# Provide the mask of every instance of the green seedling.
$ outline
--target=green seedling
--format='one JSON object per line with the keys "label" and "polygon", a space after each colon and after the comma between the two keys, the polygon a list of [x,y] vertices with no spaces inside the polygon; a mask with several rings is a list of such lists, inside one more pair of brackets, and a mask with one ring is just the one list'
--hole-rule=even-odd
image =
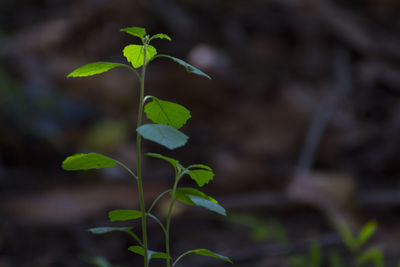
{"label": "green seedling", "polygon": [[[226,215],[225,209],[213,198],[194,188],[178,187],[179,182],[186,177],[191,178],[200,188],[212,180],[214,176],[213,170],[209,166],[202,164],[195,164],[185,167],[175,159],[155,153],[145,153],[146,156],[163,160],[169,163],[174,171],[173,187],[161,193],[147,208],[144,197],[142,170],[142,148],[141,144],[142,138],[152,141],[171,150],[185,145],[189,137],[179,130],[191,116],[189,110],[178,104],[160,99],[154,96],[145,96],[145,80],[147,67],[153,60],[163,58],[171,60],[182,66],[189,72],[211,79],[207,74],[182,60],[168,55],[159,54],[155,47],[150,44],[154,39],[164,39],[171,41],[170,37],[165,34],[148,35],[144,28],[137,27],[123,28],[121,31],[140,39],[142,44],[129,44],[123,50],[123,54],[130,64],[103,62],[90,63],[79,68],[70,73],[67,77],[85,77],[103,73],[115,68],[119,67],[132,71],[139,81],[139,92],[136,134],[136,151],[137,159],[135,172],[126,165],[114,159],[97,153],[79,154],[68,157],[63,161],[62,166],[65,170],[85,170],[106,168],[118,166],[126,170],[137,181],[138,195],[140,206],[140,210],[127,210],[119,209],[110,211],[108,215],[111,222],[115,222],[141,219],[141,238],[137,235],[132,227],[101,227],[89,229],[93,234],[103,234],[116,231],[126,232],[136,243],[127,249],[132,252],[143,256],[144,267],[148,267],[151,259],[164,259],[167,267],[174,266],[185,256],[189,254],[196,254],[215,258],[232,263],[229,258],[203,248],[186,251],[174,259],[171,254],[170,234],[171,220],[175,203],[179,201],[185,204],[202,207],[222,215]],[[158,223],[164,234],[165,244],[165,251],[159,252],[150,250],[147,235],[147,218],[151,218]],[[169,195],[171,199],[168,210],[167,218],[163,221],[151,212],[159,200]],[[154,123],[148,124],[142,124],[143,114]]]}
{"label": "green seedling", "polygon": [[308,254],[304,255],[294,255],[289,258],[289,262],[291,266],[296,267],[320,267],[322,264],[322,253],[320,244],[315,242],[309,247]]}
{"label": "green seedling", "polygon": [[374,221],[370,221],[362,228],[358,234],[354,234],[351,230],[346,224],[342,224],[338,229],[338,231],[345,245],[355,258],[354,265],[357,266],[367,266],[372,263],[375,267],[385,267],[384,258],[382,251],[378,248],[373,247],[366,250],[362,250],[362,248],[371,238],[376,231],[377,227],[377,223]]}
{"label": "green seedling", "polygon": [[364,226],[358,234],[359,235],[355,235],[347,225],[343,223],[337,229],[344,243],[349,250],[349,251],[353,253],[357,253],[360,249],[372,236],[376,231],[377,225],[378,224],[374,221],[370,221]]}
{"label": "green seedling", "polygon": [[385,266],[383,253],[382,252],[380,249],[376,248],[371,248],[361,253],[356,259],[356,265],[359,266],[365,266],[371,263],[376,267],[383,267]]}
{"label": "green seedling", "polygon": [[345,266],[342,261],[342,259],[340,255],[336,250],[333,250],[329,252],[328,257],[328,262],[330,267],[343,267]]}
{"label": "green seedling", "polygon": [[268,240],[276,241],[282,244],[285,244],[289,242],[288,234],[285,228],[277,221],[273,219],[263,219],[253,215],[247,214],[240,214],[238,213],[227,216],[227,221],[242,225],[250,229],[250,237],[252,241],[258,242]]}
{"label": "green seedling", "polygon": [[[383,253],[378,247],[374,247],[363,249],[367,242],[371,239],[377,228],[377,223],[374,221],[370,221],[361,229],[359,233],[353,233],[349,227],[345,224],[343,224],[337,229],[346,247],[351,254],[352,258],[351,263],[344,264],[341,255],[335,250],[328,251],[327,264],[331,267],[354,266],[364,266],[385,267],[385,262]],[[322,255],[322,251],[318,243],[315,243],[309,247],[308,254],[302,254],[291,256],[289,260],[290,265],[296,267],[317,267],[322,266],[323,262]]]}

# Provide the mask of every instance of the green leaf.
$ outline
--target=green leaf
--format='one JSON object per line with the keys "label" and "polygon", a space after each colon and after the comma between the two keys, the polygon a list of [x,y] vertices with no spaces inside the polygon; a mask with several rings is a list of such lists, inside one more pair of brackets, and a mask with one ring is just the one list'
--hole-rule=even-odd
{"label": "green leaf", "polygon": [[166,40],[171,41],[171,39],[168,35],[161,33],[159,33],[154,35],[150,38],[153,39],[168,39]]}
{"label": "green leaf", "polygon": [[253,241],[263,241],[267,239],[272,239],[277,242],[284,244],[289,242],[288,238],[288,234],[285,228],[278,222],[272,219],[265,219],[252,215],[239,213],[237,214],[230,215],[227,219],[231,222],[243,225],[251,229],[250,236]]}
{"label": "green leaf", "polygon": [[94,228],[91,228],[87,230],[93,234],[103,234],[115,231],[121,231],[125,232],[133,228],[130,227],[98,227]]}
{"label": "green leaf", "polygon": [[68,157],[63,161],[62,166],[63,169],[72,171],[75,170],[80,170],[99,169],[103,168],[112,167],[119,163],[118,162],[106,156],[96,153],[91,153],[85,154],[81,153],[83,154],[76,154]]}
{"label": "green leaf", "polygon": [[310,267],[317,267],[321,266],[322,261],[321,254],[321,248],[320,244],[316,243],[315,243],[310,246],[309,251]]}
{"label": "green leaf", "polygon": [[232,264],[233,262],[227,257],[213,252],[207,249],[197,249],[189,251],[186,253],[184,254],[194,253],[199,255],[211,257],[223,260]]}
{"label": "green leaf", "polygon": [[206,165],[202,164],[195,164],[188,166],[188,169],[197,168],[206,169],[204,170],[212,171],[212,168]]}
{"label": "green leaf", "polygon": [[118,63],[104,62],[97,62],[95,63],[90,63],[80,67],[69,74],[68,73],[67,77],[85,77],[103,73],[107,71],[116,67],[122,67],[131,68],[127,65]]}
{"label": "green leaf", "polygon": [[212,171],[204,170],[190,170],[190,171],[186,173],[194,180],[195,180],[199,187],[201,187],[208,183],[212,180],[214,175]]}
{"label": "green leaf", "polygon": [[377,248],[371,248],[364,252],[359,256],[358,256],[356,261],[358,265],[363,265],[369,263],[374,263],[374,266],[377,267],[383,267],[385,266],[384,262],[384,258],[381,250]]}
{"label": "green leaf", "polygon": [[178,104],[172,102],[166,101],[161,100],[155,97],[151,96],[153,101],[145,105],[144,111],[149,119],[155,123],[168,125],[173,127],[177,129],[181,128],[186,122],[190,117],[191,119],[190,111],[184,107]]}
{"label": "green leaf", "polygon": [[142,217],[142,215],[141,211],[128,209],[117,209],[109,212],[108,215],[111,222],[118,221],[123,221],[137,219]]}
{"label": "green leaf", "polygon": [[224,208],[220,205],[212,201],[202,197],[198,196],[191,195],[187,195],[192,202],[197,206],[202,207],[217,213],[222,215],[225,216],[226,216],[226,212]]}
{"label": "green leaf", "polygon": [[169,157],[164,156],[160,154],[154,153],[147,153],[144,155],[151,157],[162,159],[170,163],[175,169],[177,168],[177,164],[179,164],[179,161]]}
{"label": "green leaf", "polygon": [[[148,250],[148,260],[151,261],[149,260],[157,258],[162,259],[167,259],[167,254],[162,252],[158,252],[150,250]],[[133,252],[142,256],[144,256],[144,249],[140,246],[131,246],[127,249],[129,250],[132,252]]]}
{"label": "green leaf", "polygon": [[92,228],[87,230],[93,234],[103,234],[116,231],[120,231],[128,233],[131,237],[133,237],[140,245],[141,243],[140,238],[135,234],[131,231],[132,227],[98,227],[96,228]]}
{"label": "green leaf", "polygon": [[119,31],[122,31],[129,34],[142,39],[146,34],[146,32],[145,28],[137,27],[127,27],[129,28],[124,28]]}
{"label": "green leaf", "polygon": [[342,262],[342,260],[339,254],[336,250],[329,252],[328,258],[329,266],[332,267],[342,267],[345,265]]}
{"label": "green leaf", "polygon": [[188,187],[186,188],[177,188],[176,192],[175,193],[175,199],[176,199],[186,204],[191,205],[196,205],[190,198],[189,196],[197,196],[210,201],[214,203],[218,203],[218,201],[202,192],[198,190],[193,188]]}
{"label": "green leaf", "polygon": [[366,243],[376,231],[377,227],[377,225],[376,221],[370,221],[364,226],[359,234],[358,239],[359,244],[362,245]]}
{"label": "green leaf", "polygon": [[160,55],[160,57],[165,57],[170,59],[177,63],[186,68],[187,72],[189,72],[198,75],[203,76],[211,80],[211,77],[202,71],[186,62],[180,59],[167,55]]}
{"label": "green leaf", "polygon": [[356,251],[359,247],[359,243],[357,239],[354,237],[352,232],[348,226],[344,223],[342,223],[337,229],[344,243],[351,252],[356,252]]}
{"label": "green leaf", "polygon": [[[144,49],[143,45],[128,45],[123,49],[123,53],[127,60],[127,61],[131,63],[134,68],[138,68],[142,66],[144,61]],[[157,53],[156,49],[152,46],[148,44],[146,51],[146,65]]]}
{"label": "green leaf", "polygon": [[184,134],[171,126],[159,124],[146,124],[137,128],[137,132],[145,138],[159,144],[164,146],[172,150],[179,147],[185,145],[189,137]]}

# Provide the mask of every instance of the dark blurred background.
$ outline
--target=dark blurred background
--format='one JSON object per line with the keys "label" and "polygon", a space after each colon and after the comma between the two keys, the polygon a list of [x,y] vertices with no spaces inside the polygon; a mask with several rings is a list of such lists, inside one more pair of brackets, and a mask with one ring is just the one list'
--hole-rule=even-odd
{"label": "dark blurred background", "polygon": [[[67,73],[84,64],[97,61],[125,62],[122,53],[123,46],[138,41],[118,29],[133,26],[145,27],[150,34],[162,32],[170,35],[174,41],[154,40],[158,52],[182,58],[212,75],[212,81],[185,72],[182,67],[162,59],[154,61],[149,68],[146,86],[147,94],[182,104],[191,110],[192,118],[183,130],[190,138],[188,145],[171,152],[145,141],[144,150],[176,157],[184,164],[203,163],[212,166],[216,174],[214,181],[204,189],[227,208],[229,216],[225,219],[196,208],[179,207],[172,227],[174,256],[185,250],[204,246],[233,258],[237,266],[292,266],[288,260],[292,255],[306,253],[311,242],[319,242],[324,252],[334,247],[348,258],[335,228],[342,222],[357,230],[368,220],[375,219],[380,225],[372,243],[382,248],[389,267],[399,258],[400,156],[400,2],[395,0],[222,0],[218,1],[206,0],[84,0],[1,0],[0,9],[0,267],[88,266],[89,258],[101,256],[120,266],[141,266],[141,258],[126,250],[133,243],[121,233],[97,236],[87,233],[86,228],[108,225],[107,211],[117,208],[137,208],[136,185],[122,169],[70,173],[61,170],[61,162],[65,157],[78,152],[99,152],[113,157],[135,168],[135,133],[138,86],[136,76],[121,68],[92,78],[66,78]],[[170,166],[158,160],[144,159],[145,192],[149,202],[172,183]],[[217,261],[194,256],[183,261],[181,266],[227,266]],[[151,249],[164,250],[157,224],[150,226]],[[165,204],[157,207],[157,215],[165,213]],[[160,261],[154,261],[154,266],[162,266]],[[189,179],[183,183],[194,186]]]}

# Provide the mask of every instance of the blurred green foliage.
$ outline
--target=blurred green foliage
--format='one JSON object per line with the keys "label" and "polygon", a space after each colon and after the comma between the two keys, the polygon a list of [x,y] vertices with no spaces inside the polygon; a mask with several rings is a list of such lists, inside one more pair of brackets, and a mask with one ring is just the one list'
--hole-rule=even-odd
{"label": "blurred green foliage", "polygon": [[254,215],[250,214],[242,214],[238,213],[236,214],[232,214],[227,217],[227,220],[233,223],[236,223],[248,227],[250,230],[250,236],[251,240],[255,241],[259,241],[270,240],[285,244],[289,242],[288,234],[285,228],[279,222],[274,219],[270,218],[264,219],[266,218],[260,218]]}

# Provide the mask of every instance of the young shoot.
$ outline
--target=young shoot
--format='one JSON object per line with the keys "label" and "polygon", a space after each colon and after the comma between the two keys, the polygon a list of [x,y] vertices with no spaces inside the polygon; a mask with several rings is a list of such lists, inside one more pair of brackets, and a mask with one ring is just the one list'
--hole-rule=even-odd
{"label": "young shoot", "polygon": [[[167,34],[159,33],[151,36],[142,27],[129,27],[120,30],[134,37],[141,43],[128,45],[123,48],[123,54],[127,61],[126,64],[107,62],[97,62],[88,64],[78,68],[66,77],[85,77],[103,73],[118,67],[130,70],[137,78],[139,82],[139,91],[136,132],[136,153],[137,157],[135,170],[116,160],[98,153],[76,154],[66,158],[62,164],[63,169],[71,171],[98,169],[119,166],[126,170],[137,183],[138,196],[140,205],[138,210],[132,209],[118,209],[110,211],[108,215],[111,222],[141,220],[141,236],[136,235],[132,227],[100,227],[88,229],[92,234],[103,234],[116,231],[124,232],[132,237],[133,244],[126,249],[143,257],[143,266],[148,267],[152,259],[163,259],[167,267],[176,266],[183,257],[190,254],[196,254],[211,257],[232,263],[229,258],[203,248],[190,250],[181,253],[178,257],[174,258],[171,253],[170,228],[174,205],[178,201],[188,205],[199,206],[222,215],[226,215],[226,211],[216,200],[197,189],[186,187],[179,187],[179,182],[183,179],[191,178],[200,188],[213,180],[214,174],[212,168],[203,164],[194,164],[186,167],[180,164],[178,160],[157,153],[147,153],[143,155],[166,161],[172,166],[175,175],[171,182],[172,186],[157,197],[150,206],[146,205],[144,195],[142,169],[142,148],[141,144],[142,138],[154,142],[171,150],[184,146],[187,142],[189,137],[179,130],[191,118],[190,111],[181,105],[160,99],[154,96],[145,96],[145,81],[147,67],[153,60],[163,58],[168,59],[184,67],[188,72],[211,79],[209,75],[180,59],[167,55],[159,54],[156,48],[149,43],[156,39],[172,40]],[[148,240],[147,223],[147,218],[154,220],[158,223],[164,235],[165,245],[165,250],[160,252],[149,249],[150,245]],[[167,196],[171,197],[167,218],[161,219],[155,216],[151,211],[160,199]],[[154,123],[143,124],[142,120],[144,115]]]}

